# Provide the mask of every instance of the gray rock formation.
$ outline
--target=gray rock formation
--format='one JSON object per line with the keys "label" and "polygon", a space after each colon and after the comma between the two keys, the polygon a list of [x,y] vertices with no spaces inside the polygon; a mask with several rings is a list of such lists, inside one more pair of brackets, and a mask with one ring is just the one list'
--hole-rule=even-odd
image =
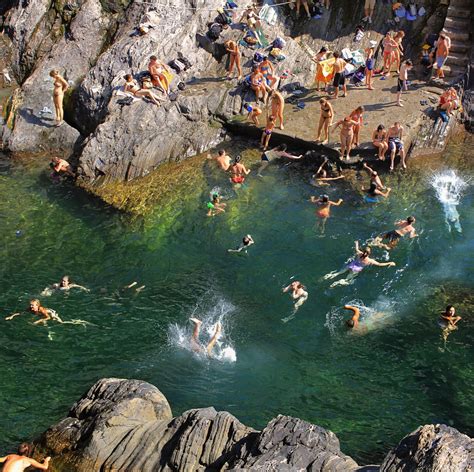
{"label": "gray rock formation", "polygon": [[[66,123],[59,127],[54,127],[54,114],[41,112],[45,107],[54,111],[52,96],[52,80],[48,73],[53,69],[58,69],[73,88],[81,81],[100,52],[105,41],[110,21],[104,13],[99,0],[85,0],[68,26],[67,34],[60,38],[54,45],[48,44],[49,53],[36,63],[31,57],[31,68],[35,64],[35,69],[22,84],[21,92],[16,110],[15,125],[7,144],[11,151],[60,150],[66,152],[72,150],[81,133]],[[35,0],[25,9],[15,10],[8,22],[8,28],[13,31],[13,46],[19,55],[18,64],[25,64],[25,56],[39,54],[38,49],[44,45],[36,45],[37,41],[31,31],[43,31],[44,35],[51,39],[41,22],[45,15],[50,2]],[[40,12],[39,16],[27,13],[28,8],[34,8]],[[68,91],[65,98],[65,111],[68,111],[70,92]],[[17,66],[16,73],[21,79],[26,73]],[[31,18],[40,18],[36,25]]]}
{"label": "gray rock formation", "polygon": [[261,433],[244,425],[227,412],[217,412],[212,408],[190,410],[173,419],[168,402],[155,386],[136,380],[101,379],[71,409],[69,416],[47,430],[40,439],[40,445],[53,457],[54,467],[70,471],[112,471],[143,472],[151,471],[246,470],[284,471],[304,470],[332,472],[357,470],[357,464],[349,457],[340,452],[338,439],[332,432],[298,419],[284,416],[273,419]]}
{"label": "gray rock formation", "polygon": [[474,440],[451,427],[437,424],[422,426],[407,436],[387,455],[380,468],[381,472],[411,472],[419,471],[442,472],[470,472],[474,470]]}

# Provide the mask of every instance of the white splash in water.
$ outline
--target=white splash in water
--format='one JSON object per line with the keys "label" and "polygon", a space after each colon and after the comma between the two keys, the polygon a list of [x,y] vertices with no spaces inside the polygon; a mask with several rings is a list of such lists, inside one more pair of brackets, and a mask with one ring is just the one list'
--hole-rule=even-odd
{"label": "white splash in water", "polygon": [[[393,301],[384,296],[380,296],[375,302],[373,307],[365,306],[363,302],[357,299],[348,301],[345,305],[356,307],[360,310],[360,315],[359,324],[357,328],[349,331],[352,333],[363,334],[381,328],[386,325],[389,324],[394,305]],[[333,337],[348,331],[344,329],[345,322],[351,318],[352,313],[342,307],[333,307],[326,315],[325,327],[327,327]]]}
{"label": "white splash in water", "polygon": [[221,325],[221,331],[217,338],[217,341],[212,352],[211,358],[226,362],[236,362],[236,352],[226,331],[228,331],[229,317],[235,310],[235,306],[219,296],[211,296],[207,295],[206,299],[200,301],[187,316],[197,318],[202,321],[199,339],[202,349],[197,350],[191,339],[194,327],[187,317],[185,325],[172,324],[168,330],[168,341],[170,345],[188,350],[198,357],[204,360],[209,358],[206,349],[206,345],[210,341],[216,330],[216,325],[219,321]]}
{"label": "white splash in water", "polygon": [[463,190],[468,186],[468,183],[459,176],[458,176],[454,170],[445,171],[436,173],[430,178],[430,183],[436,192],[437,198],[443,206],[446,221],[449,231],[451,231],[453,227],[458,233],[462,233],[462,228],[460,222],[460,216],[456,207],[460,202]]}

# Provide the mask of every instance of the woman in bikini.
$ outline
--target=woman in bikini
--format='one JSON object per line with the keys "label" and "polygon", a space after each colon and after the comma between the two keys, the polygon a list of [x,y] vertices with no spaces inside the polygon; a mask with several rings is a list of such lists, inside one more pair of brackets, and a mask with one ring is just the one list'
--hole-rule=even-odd
{"label": "woman in bikini", "polygon": [[320,224],[321,232],[324,233],[326,221],[330,216],[330,210],[331,206],[340,206],[344,200],[340,199],[336,202],[330,201],[328,195],[323,195],[318,198],[312,196],[310,200],[312,204],[313,203],[319,206],[316,211],[316,215],[320,218]]}
{"label": "woman in bikini", "polygon": [[236,66],[238,73],[238,80],[242,79],[241,55],[239,48],[236,42],[231,40],[229,40],[224,43],[226,50],[229,54],[229,68],[227,77],[229,80],[232,78],[232,74],[235,66]]}
{"label": "woman in bikini", "polygon": [[272,115],[270,115],[267,120],[267,123],[265,129],[262,134],[261,139],[261,145],[262,147],[265,152],[268,148],[269,142],[274,128],[276,123],[275,117]]}
{"label": "woman in bikini", "polygon": [[363,117],[364,107],[362,106],[358,106],[349,116],[350,118],[357,123],[353,128],[353,139],[351,144],[351,148],[354,148],[360,145],[359,140],[359,136],[360,132],[363,122]]}
{"label": "woman in bikini", "polygon": [[405,35],[406,34],[402,31],[398,31],[395,35],[393,39],[396,44],[396,48],[393,51],[393,61],[396,65],[396,69],[398,74],[400,73],[401,57],[403,55],[404,51],[402,44],[403,39]]}
{"label": "woman in bikini", "polygon": [[272,64],[269,60],[267,56],[264,56],[263,60],[260,64],[259,67],[268,87],[273,88],[274,84],[276,83],[277,79],[274,75],[274,68]]}
{"label": "woman in bikini", "polygon": [[362,191],[366,192],[366,195],[364,197],[364,201],[367,203],[378,203],[381,199],[378,197],[387,198],[391,192],[391,188],[387,188],[385,192],[379,189],[375,183],[371,183],[368,189],[362,187]]}
{"label": "woman in bikini", "polygon": [[146,97],[150,99],[154,103],[158,106],[160,106],[160,101],[164,101],[150,90],[146,89],[141,89],[131,74],[128,74],[123,77],[126,81],[124,88],[124,92],[130,93],[136,97],[140,97],[141,98]]}
{"label": "woman in bikini", "polygon": [[281,93],[275,90],[271,90],[269,94],[269,98],[271,99],[271,115],[275,117],[275,124],[278,119],[280,123],[279,129],[284,130],[283,121],[283,117],[284,107],[285,103],[284,98]]}
{"label": "woman in bikini", "polygon": [[263,75],[260,70],[259,66],[255,66],[250,77],[251,88],[254,92],[256,96],[256,100],[261,100],[266,103],[267,97],[267,92],[264,83],[265,80]]}
{"label": "woman in bikini", "polygon": [[355,121],[350,118],[351,117],[347,117],[342,120],[338,121],[337,123],[333,124],[336,128],[341,126],[340,138],[341,146],[340,153],[341,159],[343,159],[347,151],[347,160],[350,156],[350,152],[354,134],[353,127],[359,124]]}
{"label": "woman in bikini", "polygon": [[55,116],[56,126],[60,126],[64,119],[63,101],[65,92],[69,87],[67,81],[61,76],[57,70],[52,70],[49,75],[54,79],[53,87],[53,99],[55,110]]}
{"label": "woman in bikini", "polygon": [[383,71],[382,76],[390,73],[391,68],[394,58],[394,52],[398,47],[398,45],[392,37],[390,32],[387,32],[382,44],[383,44]]}
{"label": "woman in bikini", "polygon": [[321,133],[324,129],[324,139],[321,144],[327,144],[329,140],[329,127],[331,126],[334,115],[334,111],[332,106],[327,99],[321,98],[319,102],[320,104],[320,116],[316,141],[317,142],[321,141]]}
{"label": "woman in bikini", "polygon": [[380,124],[373,133],[372,138],[373,145],[378,149],[378,159],[385,160],[385,155],[388,149],[387,132],[383,124]]}
{"label": "woman in bikini", "polygon": [[236,184],[243,184],[246,176],[250,173],[250,169],[247,169],[241,162],[241,156],[239,155],[235,157],[235,158],[230,170],[232,175],[230,179],[231,183]]}
{"label": "woman in bikini", "polygon": [[395,262],[391,261],[387,262],[379,262],[371,258],[371,250],[369,246],[362,250],[359,247],[358,241],[355,241],[355,250],[356,254],[355,258],[351,261],[340,271],[335,271],[325,275],[323,279],[332,279],[349,272],[349,275],[344,279],[335,282],[330,285],[330,289],[340,285],[348,285],[352,283],[354,278],[366,267],[372,265],[380,267],[390,267],[395,266]]}

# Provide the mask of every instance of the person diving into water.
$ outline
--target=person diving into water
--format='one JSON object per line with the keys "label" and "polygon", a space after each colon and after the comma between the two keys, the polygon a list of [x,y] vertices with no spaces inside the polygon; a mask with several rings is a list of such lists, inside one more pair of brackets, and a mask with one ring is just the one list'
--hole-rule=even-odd
{"label": "person diving into water", "polygon": [[214,333],[206,347],[200,342],[199,338],[202,321],[196,318],[189,318],[192,323],[194,323],[194,327],[192,336],[190,342],[192,350],[198,353],[204,353],[211,357],[212,357],[212,352],[221,332],[221,323],[218,321],[215,326],[215,330]]}

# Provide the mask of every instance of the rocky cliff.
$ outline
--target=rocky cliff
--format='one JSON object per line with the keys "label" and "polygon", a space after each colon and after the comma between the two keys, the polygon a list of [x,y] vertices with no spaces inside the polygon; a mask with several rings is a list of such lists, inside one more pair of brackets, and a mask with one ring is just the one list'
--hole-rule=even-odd
{"label": "rocky cliff", "polygon": [[[84,181],[91,182],[103,175],[116,179],[128,180],[145,175],[162,162],[184,158],[214,146],[222,139],[222,122],[241,112],[243,99],[254,99],[252,92],[247,97],[236,81],[224,81],[226,60],[223,42],[227,39],[239,39],[244,35],[237,23],[225,30],[218,41],[212,43],[206,36],[209,22],[213,21],[224,0],[149,0],[30,0],[24,3],[10,2],[2,11],[3,28],[10,39],[13,52],[12,69],[20,87],[15,93],[10,108],[10,127],[3,126],[3,144],[11,151],[61,151],[65,154],[75,153]],[[350,11],[343,0],[333,0],[330,10],[319,20],[308,23],[291,20],[287,5],[278,9],[279,15],[274,25],[265,23],[264,30],[269,41],[280,35],[287,40],[285,61],[277,67],[280,73],[286,68],[294,73],[289,82],[311,83],[315,68],[310,52],[325,43],[335,48],[340,48],[350,43],[363,9],[363,0],[352,3]],[[176,58],[179,52],[183,54],[192,62],[192,68],[174,79],[173,88],[179,80],[187,83],[186,91],[179,94],[177,101],[168,101],[159,108],[140,99],[128,106],[120,105],[117,95],[126,73],[138,74],[146,69],[149,56],[153,54],[166,62]],[[59,69],[71,86],[65,98],[66,123],[59,127],[53,126],[53,117],[46,109],[52,109],[52,82],[48,74],[52,68]],[[385,28],[387,9],[380,7],[377,12],[371,39],[378,39]],[[428,18],[434,17],[435,6],[426,1],[428,15],[411,27],[412,36],[419,35]],[[247,72],[254,50],[243,48],[243,64]],[[137,25],[145,21],[152,26],[144,36],[135,34]],[[365,48],[370,38],[367,34],[359,45]],[[243,0],[237,4],[243,9],[251,0]]]}
{"label": "rocky cliff", "polygon": [[352,459],[341,452],[338,439],[332,432],[299,419],[281,415],[269,422],[261,432],[244,425],[227,412],[217,412],[213,407],[186,411],[180,416],[173,418],[167,400],[156,387],[141,381],[109,378],[98,381],[72,408],[67,417],[47,430],[36,443],[40,450],[53,457],[52,463],[54,470],[65,470],[69,472],[116,471],[138,472],[157,471],[251,470],[272,471],[298,471],[345,472],[352,471],[411,472],[415,471],[458,472],[471,472],[474,465],[474,440],[452,428],[444,425],[426,425],[407,436],[387,456],[381,466],[360,466]]}

